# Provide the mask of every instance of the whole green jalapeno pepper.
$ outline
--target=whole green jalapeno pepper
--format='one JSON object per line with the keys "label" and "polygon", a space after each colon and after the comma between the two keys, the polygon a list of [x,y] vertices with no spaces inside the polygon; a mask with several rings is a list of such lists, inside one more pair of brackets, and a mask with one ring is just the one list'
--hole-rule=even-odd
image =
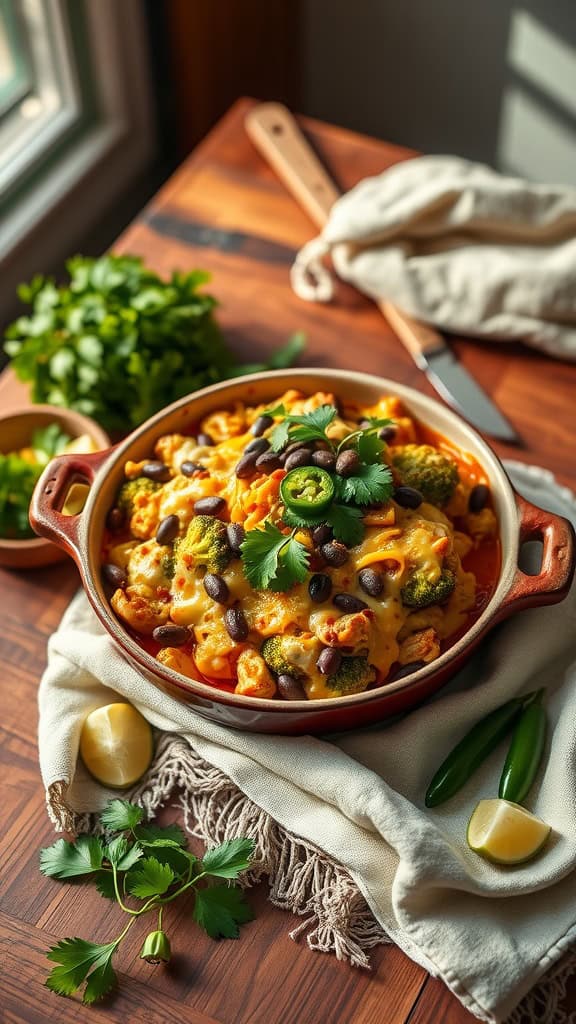
{"label": "whole green jalapeno pepper", "polygon": [[529,700],[535,695],[532,693],[524,697],[512,699],[494,710],[472,728],[455,747],[436,772],[426,792],[425,805],[430,808],[435,807],[446,801],[459,791],[479,766],[511,729]]}
{"label": "whole green jalapeno pepper", "polygon": [[529,705],[524,710],[515,728],[500,780],[498,796],[515,803],[521,803],[531,788],[540,764],[544,748],[547,726],[546,713],[541,701],[544,690],[540,690]]}

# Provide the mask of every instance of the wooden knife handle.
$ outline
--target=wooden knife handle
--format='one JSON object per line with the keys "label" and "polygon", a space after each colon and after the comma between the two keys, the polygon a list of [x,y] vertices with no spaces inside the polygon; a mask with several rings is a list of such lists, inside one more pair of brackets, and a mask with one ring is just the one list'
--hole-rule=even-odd
{"label": "wooden knife handle", "polygon": [[[245,129],[254,144],[319,228],[326,223],[330,210],[340,193],[302,133],[295,119],[286,107],[279,103],[269,102],[254,107],[246,116]],[[383,300],[377,303],[381,311],[420,369],[426,368],[426,353],[447,348],[446,343],[441,335],[432,328],[406,315],[391,303]]]}
{"label": "wooden knife handle", "polygon": [[246,131],[256,147],[270,164],[287,187],[317,225],[322,228],[328,218],[329,211],[339,196],[339,191],[303,135],[294,117],[282,104],[270,102],[259,105],[248,113],[245,120]]}

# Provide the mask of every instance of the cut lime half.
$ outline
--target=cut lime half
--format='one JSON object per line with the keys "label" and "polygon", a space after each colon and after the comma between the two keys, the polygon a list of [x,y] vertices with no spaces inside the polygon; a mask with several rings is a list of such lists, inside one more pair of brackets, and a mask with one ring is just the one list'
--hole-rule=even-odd
{"label": "cut lime half", "polygon": [[133,706],[127,703],[114,703],[99,708],[89,713],[82,727],[80,739],[80,754],[87,769],[96,780],[104,785],[115,788],[121,788],[134,784],[145,772],[151,763],[153,752],[153,738],[151,726]]}
{"label": "cut lime half", "polygon": [[551,827],[519,805],[503,799],[496,798],[480,800],[469,821],[467,832],[467,843],[472,850],[487,859],[498,864],[515,865],[523,863],[531,859],[542,849],[550,834]]}

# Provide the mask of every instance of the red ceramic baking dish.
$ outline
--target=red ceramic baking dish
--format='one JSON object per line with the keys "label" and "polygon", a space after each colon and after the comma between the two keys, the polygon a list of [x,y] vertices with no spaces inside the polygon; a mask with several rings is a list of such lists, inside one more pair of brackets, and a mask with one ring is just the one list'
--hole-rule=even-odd
{"label": "red ceramic baking dish", "polygon": [[[560,602],[567,594],[574,571],[574,533],[568,521],[529,503],[515,492],[499,459],[476,431],[445,406],[391,380],[354,372],[305,368],[256,374],[209,387],[182,399],[151,418],[115,448],[89,455],[62,456],[51,461],[37,485],[29,517],[36,532],[64,548],[76,562],[89,600],[102,625],[123,652],[124,656],[156,686],[195,707],[198,713],[217,722],[243,730],[285,734],[320,733],[358,727],[407,711],[437,691],[468,660],[490,628],[521,609]],[[127,459],[138,460],[150,456],[157,438],[163,433],[192,433],[194,424],[209,413],[240,400],[252,405],[271,401],[289,387],[311,394],[319,389],[363,403],[374,403],[381,394],[396,394],[415,418],[470,454],[480,463],[490,481],[493,503],[499,523],[502,558],[499,576],[486,607],[466,632],[436,660],[410,676],[360,694],[330,699],[291,701],[251,698],[219,690],[200,680],[189,679],[164,666],[135,643],[111,611],[101,583],[100,553],[107,512],[123,479],[123,466]],[[59,510],[72,483],[78,480],[88,481],[91,490],[83,510],[77,517],[63,516]],[[526,576],[517,564],[521,544],[538,538],[544,546],[539,574]]]}

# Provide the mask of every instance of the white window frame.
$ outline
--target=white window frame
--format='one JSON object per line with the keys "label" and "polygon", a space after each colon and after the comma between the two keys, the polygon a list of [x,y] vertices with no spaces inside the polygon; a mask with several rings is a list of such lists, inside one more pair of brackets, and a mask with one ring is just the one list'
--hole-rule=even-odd
{"label": "white window frame", "polygon": [[[84,6],[87,21],[86,31],[97,112],[93,121],[81,127],[80,92],[73,71],[77,60],[67,22],[65,0],[42,0],[60,54],[61,94],[65,99],[23,153],[20,173],[35,166],[35,178],[10,200],[11,181],[6,180],[0,198],[4,203],[0,221],[0,319],[12,315],[18,283],[48,269],[75,252],[82,239],[152,162],[155,152],[155,133],[144,9],[140,0],[87,0]],[[54,152],[57,143],[63,143],[60,154],[43,171],[42,166]],[[66,136],[77,123],[79,130],[66,144]]]}

